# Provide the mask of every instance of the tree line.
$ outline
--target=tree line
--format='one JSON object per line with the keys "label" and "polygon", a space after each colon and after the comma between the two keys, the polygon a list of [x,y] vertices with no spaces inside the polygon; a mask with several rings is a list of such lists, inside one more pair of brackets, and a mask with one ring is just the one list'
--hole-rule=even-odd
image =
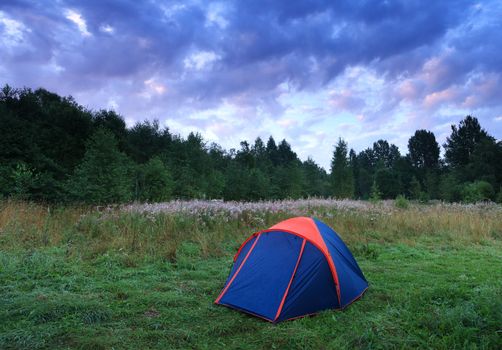
{"label": "tree line", "polygon": [[444,158],[440,158],[440,148],[432,132],[418,129],[408,141],[408,154],[401,154],[398,147],[380,139],[370,147],[358,153],[351,149],[343,139],[339,139],[334,148],[330,174],[311,159],[301,161],[285,139],[277,143],[271,135],[266,142],[259,137],[252,143],[241,141],[239,149],[225,150],[216,143],[207,144],[199,133],[191,133],[185,138],[159,126],[158,121],[142,121],[128,128],[123,118],[112,110],[92,111],[80,105],[71,97],[63,97],[43,89],[14,89],[6,85],[0,90],[0,197],[40,201],[102,204],[135,201],[162,201],[178,198],[186,199],[197,198],[235,200],[254,200],[313,197],[360,198],[394,198],[399,195],[423,201],[431,199],[473,202],[483,200],[502,200],[502,142],[489,135],[474,117],[468,116],[452,127],[451,134],[444,145]]}

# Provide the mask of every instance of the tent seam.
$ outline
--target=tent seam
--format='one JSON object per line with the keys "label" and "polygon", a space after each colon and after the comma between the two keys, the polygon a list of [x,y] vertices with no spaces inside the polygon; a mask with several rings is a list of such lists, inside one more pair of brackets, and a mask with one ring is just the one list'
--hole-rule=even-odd
{"label": "tent seam", "polygon": [[304,236],[297,232],[291,230],[278,228],[272,229],[267,229],[256,232],[246,239],[240,247],[238,251],[234,257],[234,262],[245,244],[255,236],[268,232],[283,232],[293,234],[306,240],[310,243],[314,245],[325,257],[327,261],[331,271],[332,276],[334,281],[338,300],[340,306],[341,304],[341,289],[340,289],[338,276],[336,268],[334,261],[320,232],[318,227],[313,218],[309,218],[313,223],[323,242],[326,247],[326,252],[314,241]]}
{"label": "tent seam", "polygon": [[303,254],[307,239],[303,237],[303,241],[302,244],[296,264],[292,274],[289,282],[282,299],[274,319],[274,323],[277,320],[281,313],[286,299],[291,285],[293,280],[295,276],[300,262]]}
{"label": "tent seam", "polygon": [[252,246],[246,255],[244,259],[239,267],[227,285],[223,290],[215,301],[216,305],[220,301],[223,296],[227,291],[232,283],[235,279],[247,260],[257,243],[260,237],[260,235],[258,235]]}

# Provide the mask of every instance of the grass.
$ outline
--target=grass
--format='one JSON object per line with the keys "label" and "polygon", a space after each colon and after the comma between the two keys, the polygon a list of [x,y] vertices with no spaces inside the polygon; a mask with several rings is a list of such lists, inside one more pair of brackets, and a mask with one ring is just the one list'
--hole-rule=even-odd
{"label": "grass", "polygon": [[500,207],[435,207],[411,204],[405,209],[375,207],[368,211],[306,208],[304,214],[314,214],[335,228],[348,244],[370,283],[370,288],[362,299],[343,311],[326,311],[314,316],[273,325],[256,318],[213,304],[229,272],[233,256],[241,241],[255,230],[266,227],[288,216],[285,212],[245,212],[231,218],[222,215],[125,213],[119,209],[98,212],[91,208],[51,208],[22,202],[1,202],[0,207],[0,349],[72,348],[89,349],[130,349],[147,348],[170,349],[205,349],[224,348],[257,349],[420,348],[460,349],[471,348],[497,349],[502,347],[502,211]]}

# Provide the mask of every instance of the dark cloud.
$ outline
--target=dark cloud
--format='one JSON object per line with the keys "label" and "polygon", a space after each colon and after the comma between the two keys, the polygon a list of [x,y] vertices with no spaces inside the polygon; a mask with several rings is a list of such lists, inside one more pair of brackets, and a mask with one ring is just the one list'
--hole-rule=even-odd
{"label": "dark cloud", "polygon": [[[281,82],[288,81],[299,88],[317,87],[330,81],[348,66],[382,61],[423,46],[431,45],[462,19],[467,7],[458,3],[454,6],[447,2],[392,2],[272,1],[230,2],[223,5],[223,15],[228,24],[224,29],[207,25],[208,4],[187,2],[81,1],[68,0],[45,6],[39,2],[11,1],[0,5],[1,9],[26,25],[31,31],[26,39],[34,50],[20,54],[24,60],[48,61],[52,58],[65,68],[65,76],[71,79],[75,76],[126,77],[143,70],[163,69],[175,80],[183,71],[183,58],[194,48],[218,53],[222,60],[213,71],[186,81],[191,91],[201,97],[214,98],[223,97],[230,91],[269,89]],[[64,15],[68,9],[78,12],[85,21],[90,36],[81,40],[72,36],[77,28]],[[207,84],[215,87],[215,92],[207,94]],[[104,25],[112,28],[113,33],[103,32]],[[424,62],[418,59],[406,63],[418,65]],[[272,65],[272,69],[262,69],[266,65]]]}
{"label": "dark cloud", "polygon": [[[271,1],[259,0],[235,2],[178,1],[66,0],[50,2],[19,0],[3,0],[0,7],[0,82],[18,86],[42,86],[60,93],[80,96],[95,109],[117,103],[122,112],[143,118],[162,110],[179,120],[192,110],[216,109],[225,102],[239,105],[250,119],[253,113],[280,116],[287,109],[279,101],[285,83],[292,92],[322,93],[326,89],[335,89],[333,103],[346,111],[363,115],[361,119],[372,132],[395,118],[407,104],[433,116],[442,114],[439,109],[446,106],[487,115],[489,106],[495,114],[500,110],[502,40],[502,7],[496,0],[477,3],[470,1],[295,1]],[[346,84],[343,91],[337,88],[339,79],[346,79],[352,67],[359,67],[384,80],[378,97],[363,95]],[[499,130],[498,114],[489,120]]]}

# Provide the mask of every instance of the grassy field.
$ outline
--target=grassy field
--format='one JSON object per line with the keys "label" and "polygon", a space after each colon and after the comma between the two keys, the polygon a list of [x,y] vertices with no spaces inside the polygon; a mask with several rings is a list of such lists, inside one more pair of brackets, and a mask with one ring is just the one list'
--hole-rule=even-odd
{"label": "grassy field", "polygon": [[[454,349],[475,348],[497,349],[502,347],[502,207],[494,205],[410,205],[406,208],[396,208],[393,202],[383,202],[375,205],[364,202],[311,200],[294,202],[254,203],[177,202],[168,204],[99,208],[61,208],[18,202],[0,202],[0,349],[74,348],[103,349],[206,349],[225,348],[248,349],[430,348]],[[329,224],[340,234],[354,254],[370,284],[370,288],[362,299],[343,311],[326,311],[314,316],[274,325],[256,318],[213,304],[228,275],[233,255],[241,242],[254,231],[268,227],[281,220],[295,215],[313,215]]]}

